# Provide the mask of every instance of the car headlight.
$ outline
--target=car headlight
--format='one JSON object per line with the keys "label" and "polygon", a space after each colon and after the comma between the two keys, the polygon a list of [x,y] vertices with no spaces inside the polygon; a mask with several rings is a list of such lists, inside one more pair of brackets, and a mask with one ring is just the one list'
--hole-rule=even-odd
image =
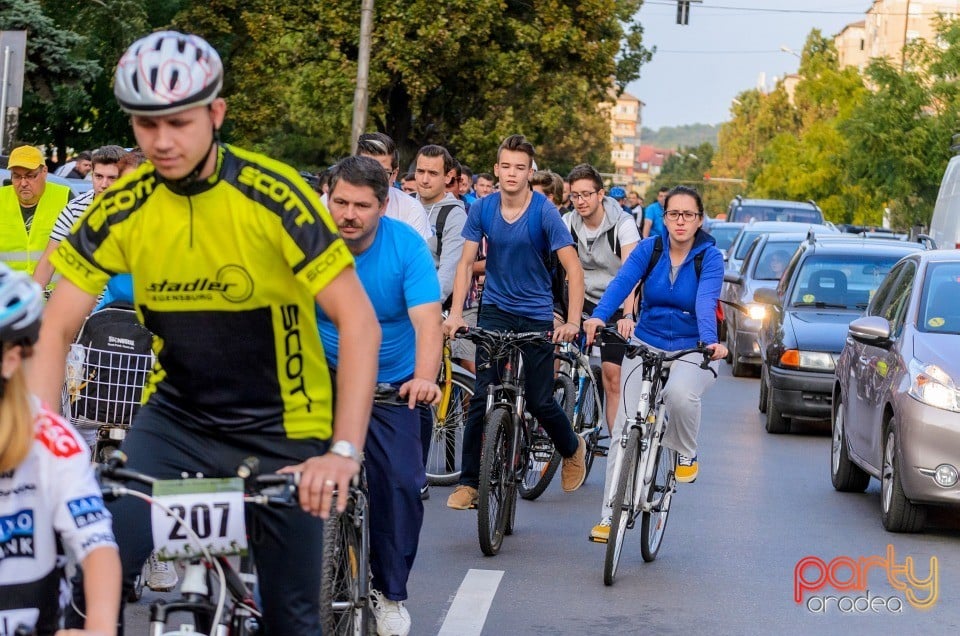
{"label": "car headlight", "polygon": [[955,412],[960,412],[960,395],[952,378],[937,365],[923,363],[917,360],[910,360],[909,369],[911,382],[908,394],[921,402],[934,407]]}
{"label": "car headlight", "polygon": [[750,318],[757,321],[762,321],[766,317],[767,309],[767,305],[756,303],[750,303],[747,307],[748,311],[747,313]]}
{"label": "car headlight", "polygon": [[791,349],[783,352],[780,358],[780,362],[783,366],[818,372],[833,372],[835,368],[834,359],[830,353],[820,352],[813,352]]}

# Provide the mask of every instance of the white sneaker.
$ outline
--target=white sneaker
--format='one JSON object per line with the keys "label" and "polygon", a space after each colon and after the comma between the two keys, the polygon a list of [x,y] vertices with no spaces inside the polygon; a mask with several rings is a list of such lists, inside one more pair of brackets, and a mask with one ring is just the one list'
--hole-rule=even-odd
{"label": "white sneaker", "polygon": [[171,563],[157,559],[156,552],[152,552],[148,560],[148,564],[145,585],[155,592],[164,592],[173,590],[179,582],[179,578],[175,569]]}
{"label": "white sneaker", "polygon": [[409,613],[405,607],[403,601],[396,601],[388,599],[380,592],[376,590],[371,590],[370,602],[372,611],[376,621],[378,636],[408,636],[411,626],[411,621]]}

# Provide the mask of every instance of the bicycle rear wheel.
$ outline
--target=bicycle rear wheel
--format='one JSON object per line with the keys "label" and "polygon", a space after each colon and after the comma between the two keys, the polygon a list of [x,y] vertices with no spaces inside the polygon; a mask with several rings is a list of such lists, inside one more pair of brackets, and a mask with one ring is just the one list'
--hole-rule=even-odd
{"label": "bicycle rear wheel", "polygon": [[358,526],[355,522],[351,503],[350,507],[342,513],[333,511],[324,524],[322,574],[320,596],[320,620],[323,634],[342,636],[349,635],[366,636],[368,619],[367,599],[361,597],[361,577],[367,577],[363,548],[362,523]]}
{"label": "bicycle rear wheel", "polygon": [[594,368],[598,374],[600,370],[594,366],[591,370],[591,376],[584,384],[582,395],[578,397],[580,407],[574,419],[574,430],[580,435],[584,436],[586,444],[586,455],[585,459],[586,475],[585,479],[588,478],[594,462],[595,457],[599,449],[599,443],[604,422],[604,416],[602,406],[602,401],[598,402],[597,397],[603,398],[600,376],[593,373]]}
{"label": "bicycle rear wheel", "polygon": [[[614,495],[611,525],[606,547],[604,566],[604,584],[609,586],[614,583],[622,550],[624,539],[633,509],[635,484],[638,477],[640,430],[632,429],[629,435],[626,448],[622,449],[622,458],[619,477]],[[611,444],[618,443],[612,440]]]}
{"label": "bicycle rear wheel", "polygon": [[[535,500],[546,490],[553,478],[560,464],[560,456],[546,431],[533,419],[529,424],[530,433],[526,449],[526,461],[522,479],[518,486],[520,496],[527,500]],[[561,374],[554,379],[554,399],[566,414],[569,420],[573,421],[573,406],[575,395],[573,383],[569,376]]]}
{"label": "bicycle rear wheel", "polygon": [[642,512],[641,531],[641,551],[644,561],[649,562],[653,561],[656,557],[662,541],[670,510],[675,484],[674,475],[675,453],[671,450],[662,446],[658,446],[654,470],[648,492],[647,500],[650,505],[650,512]]}
{"label": "bicycle rear wheel", "polygon": [[446,418],[442,424],[438,422],[436,407],[431,407],[434,423],[426,466],[426,477],[430,485],[443,486],[455,484],[460,477],[463,439],[463,433],[475,384],[474,378],[455,372],[452,378],[452,390]]}
{"label": "bicycle rear wheel", "polygon": [[501,546],[507,523],[511,501],[511,489],[516,487],[513,471],[509,468],[513,466],[512,451],[514,432],[511,412],[505,408],[495,408],[486,418],[481,460],[478,494],[478,536],[481,549],[485,555],[492,556],[497,554]]}

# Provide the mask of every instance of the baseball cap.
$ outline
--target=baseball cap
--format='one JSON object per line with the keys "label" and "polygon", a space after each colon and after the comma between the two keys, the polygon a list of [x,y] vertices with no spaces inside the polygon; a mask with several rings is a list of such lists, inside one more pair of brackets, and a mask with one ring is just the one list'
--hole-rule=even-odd
{"label": "baseball cap", "polygon": [[17,167],[21,167],[29,170],[33,170],[44,164],[44,158],[42,153],[37,148],[30,146],[21,146],[16,148],[11,152],[7,163],[8,168]]}

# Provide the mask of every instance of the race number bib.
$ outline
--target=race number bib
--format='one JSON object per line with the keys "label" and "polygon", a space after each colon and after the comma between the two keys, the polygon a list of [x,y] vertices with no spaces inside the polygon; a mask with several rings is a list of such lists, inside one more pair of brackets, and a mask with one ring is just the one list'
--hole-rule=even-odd
{"label": "race number bib", "polygon": [[0,636],[15,636],[16,630],[20,627],[24,627],[31,631],[27,633],[32,633],[39,617],[39,609],[15,609],[13,610],[4,610],[0,611]]}
{"label": "race number bib", "polygon": [[[158,480],[153,486],[153,498],[180,516],[199,538],[201,543],[213,556],[245,554],[247,547],[244,518],[243,481],[237,478],[223,479]],[[165,560],[197,558],[201,555],[200,547],[180,523],[159,506],[151,506],[153,540],[159,558]]]}

